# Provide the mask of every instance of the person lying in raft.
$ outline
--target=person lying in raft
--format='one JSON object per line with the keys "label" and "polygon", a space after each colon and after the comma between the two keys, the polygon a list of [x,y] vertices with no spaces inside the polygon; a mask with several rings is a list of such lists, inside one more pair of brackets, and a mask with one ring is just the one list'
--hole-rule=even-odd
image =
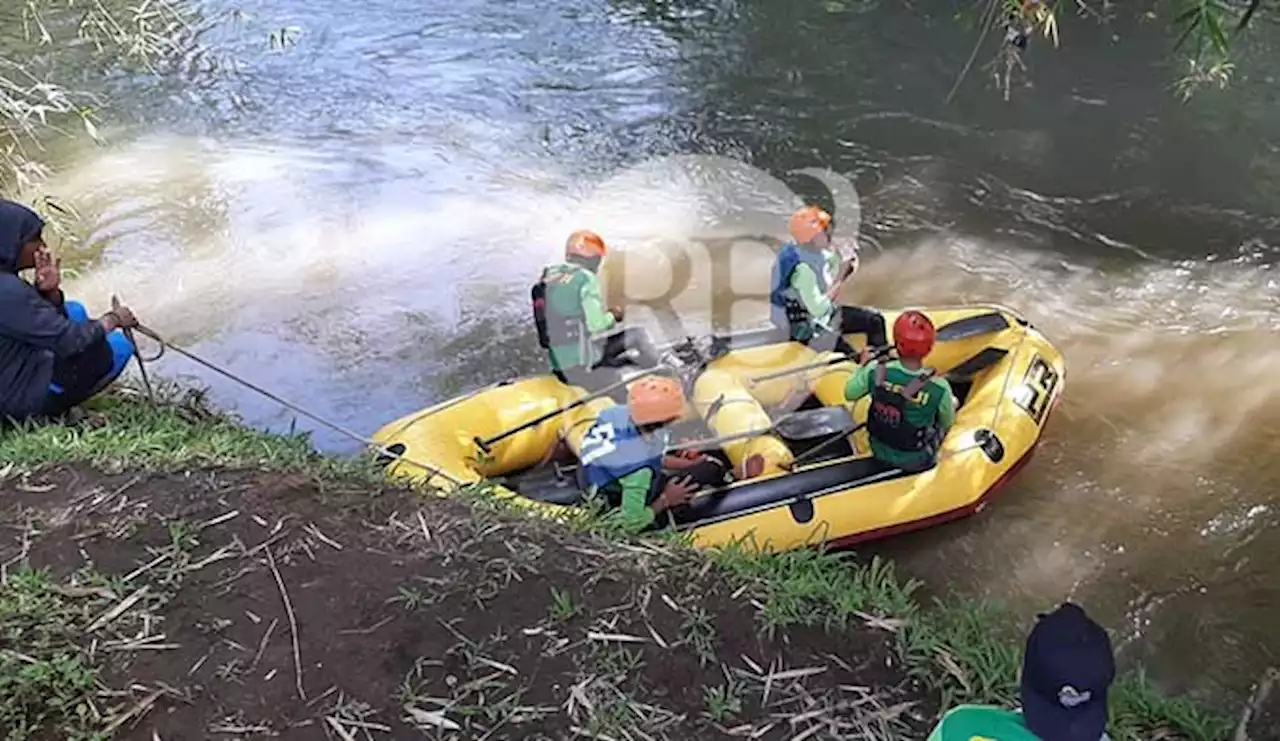
{"label": "person lying in raft", "polygon": [[833,350],[852,356],[855,352],[842,335],[852,333],[865,333],[868,347],[881,347],[887,344],[885,321],[880,312],[867,308],[839,305],[835,302],[844,285],[856,272],[858,264],[856,253],[848,263],[842,266],[840,256],[831,244],[833,220],[829,213],[815,206],[807,206],[796,211],[790,218],[789,229],[792,239],[779,250],[772,269],[770,297],[772,322],[779,330],[788,332],[791,339],[821,350]]}
{"label": "person lying in raft", "polygon": [[[666,455],[670,439],[667,426],[685,415],[686,397],[679,381],[665,376],[646,376],[629,385],[626,404],[605,409],[584,435],[580,451],[581,482],[589,496],[602,496],[609,505],[617,510],[625,528],[634,533],[649,527],[662,512],[686,504],[701,486],[713,486],[723,483],[725,472],[718,460],[706,455],[690,456]],[[679,476],[668,474],[667,470],[674,470]]]}
{"label": "person lying in raft", "polygon": [[[60,288],[60,266],[43,240],[44,220],[27,206],[0,199],[0,423],[61,415],[100,392],[120,375],[135,349],[121,330],[138,326],[135,317],[127,307],[119,307],[92,321],[83,305],[76,301],[68,301]],[[35,268],[34,286],[19,277],[19,271]]]}
{"label": "person lying in raft", "polygon": [[1105,729],[1108,721],[1108,693],[1116,674],[1113,650],[1107,631],[1076,604],[1066,602],[1050,613],[1040,615],[1026,642],[1020,676],[1020,710],[987,705],[960,705],[948,711],[928,736],[927,741],[971,741],[976,738],[997,741],[1110,741]]}
{"label": "person lying in raft", "polygon": [[955,400],[948,380],[934,376],[934,370],[922,367],[922,361],[932,349],[936,339],[936,330],[928,317],[919,311],[906,311],[893,323],[894,343],[898,360],[883,359],[861,365],[851,376],[843,392],[847,401],[855,401],[870,394],[872,401],[868,414],[867,430],[873,456],[882,463],[913,474],[934,466],[941,442],[954,421]]}
{"label": "person lying in raft", "polygon": [[580,386],[592,392],[615,381],[617,373],[607,370],[632,364],[626,353],[633,348],[639,354],[635,364],[645,369],[658,365],[659,356],[643,328],[617,326],[625,314],[621,308],[608,309],[604,304],[598,273],[601,263],[607,252],[606,244],[599,235],[590,231],[580,230],[572,233],[565,242],[565,261],[546,267],[532,289],[533,312],[539,343],[548,353],[552,372],[562,383]]}

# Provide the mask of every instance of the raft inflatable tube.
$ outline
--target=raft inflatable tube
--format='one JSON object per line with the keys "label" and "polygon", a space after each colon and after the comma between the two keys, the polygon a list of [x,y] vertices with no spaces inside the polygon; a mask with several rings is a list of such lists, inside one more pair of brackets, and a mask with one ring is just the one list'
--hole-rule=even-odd
{"label": "raft inflatable tube", "polygon": [[[1021,315],[1001,305],[915,309],[926,313],[938,328],[937,343],[924,363],[950,382],[958,403],[954,424],[943,441],[936,466],[912,475],[871,458],[865,427],[869,396],[851,404],[842,400],[854,363],[780,338],[774,329],[731,335],[727,352],[690,359],[692,341],[683,348],[683,374],[692,388],[685,417],[674,425],[678,434],[707,442],[729,470],[742,472],[744,460],[755,455],[766,463],[760,475],[699,492],[689,504],[658,519],[690,532],[698,547],[715,547],[737,542],[750,548],[780,551],[816,546],[840,547],[932,526],[979,512],[1029,461],[1064,390],[1065,362],[1062,353]],[[457,485],[491,481],[493,495],[550,516],[579,512],[584,495],[576,483],[576,457],[584,434],[600,412],[616,403],[606,395],[596,398],[547,374],[504,381],[396,420],[378,431],[373,439],[388,451],[381,459],[389,477],[428,484],[445,496]],[[575,402],[577,407],[490,443],[494,438]],[[883,312],[889,329],[903,309]],[[865,336],[845,335],[854,347],[865,346]]]}

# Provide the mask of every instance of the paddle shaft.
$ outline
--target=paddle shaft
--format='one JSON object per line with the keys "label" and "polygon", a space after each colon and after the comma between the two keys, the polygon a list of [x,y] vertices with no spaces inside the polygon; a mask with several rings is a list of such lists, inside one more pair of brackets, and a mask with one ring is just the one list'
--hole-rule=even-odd
{"label": "paddle shaft", "polygon": [[641,378],[659,372],[662,368],[651,368],[633,376],[620,380],[608,385],[577,400],[504,432],[488,438],[482,439],[477,436],[473,439],[483,451],[489,452],[491,445],[544,422],[596,399],[600,398],[625,385]]}
{"label": "paddle shaft", "polygon": [[851,436],[867,426],[865,422],[854,427],[848,432],[833,433],[828,439],[803,453],[788,464],[787,469],[793,470],[807,459],[814,457],[817,452],[822,450],[841,439]]}
{"label": "paddle shaft", "polygon": [[[788,413],[766,427],[722,436],[697,440],[667,448],[666,452],[685,450],[713,449],[725,443],[759,436],[776,432],[778,427],[793,417],[807,413],[808,410]],[[851,434],[859,428],[855,427],[851,432],[842,434]]]}
{"label": "paddle shaft", "polygon": [[[857,362],[853,357],[842,356],[800,366],[755,377],[749,380],[753,385],[766,381],[808,371],[822,368],[846,362]],[[887,345],[875,349],[870,359],[879,359],[892,349],[892,345]]]}

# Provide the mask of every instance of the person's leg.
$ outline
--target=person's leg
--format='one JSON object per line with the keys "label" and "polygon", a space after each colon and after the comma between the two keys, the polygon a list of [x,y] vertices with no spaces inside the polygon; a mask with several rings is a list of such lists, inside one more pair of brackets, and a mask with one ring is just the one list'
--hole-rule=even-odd
{"label": "person's leg", "polygon": [[99,342],[73,357],[56,360],[43,411],[51,416],[60,414],[92,397],[105,383],[113,367],[113,354],[108,342]]}
{"label": "person's leg", "polygon": [[74,322],[82,324],[89,322],[89,315],[86,308],[83,304],[78,301],[72,300],[66,300],[64,303],[64,308],[69,319]]}
{"label": "person's leg", "polygon": [[[621,367],[632,365],[642,368],[651,368],[659,364],[659,355],[647,333],[642,327],[628,327],[615,332],[602,339],[601,359],[596,367]],[[636,350],[634,359],[627,353],[631,350]]]}
{"label": "person's leg", "polygon": [[[110,370],[102,377],[100,386],[92,392],[96,393],[119,376],[136,353],[136,349],[123,330],[117,329],[107,334],[106,339],[111,349],[113,359]],[[72,321],[79,323],[86,323],[91,320],[87,309],[81,302],[74,300],[66,300],[64,305],[68,318]]]}
{"label": "person's leg", "polygon": [[664,472],[664,482],[673,479],[678,479],[689,476],[702,488],[717,488],[726,484],[725,478],[727,470],[723,462],[717,458],[710,456],[693,467],[681,470],[668,470]]}
{"label": "person's leg", "polygon": [[[97,394],[119,377],[135,352],[134,346],[120,329],[107,334],[105,341],[94,345],[77,355],[56,362],[45,408],[46,414],[59,414],[82,403]],[[87,323],[90,319],[87,309],[79,301],[67,300],[64,305],[68,318],[76,323]]]}
{"label": "person's leg", "polygon": [[839,312],[840,334],[847,334],[862,333],[866,335],[868,347],[875,348],[883,347],[888,344],[886,325],[883,315],[874,309],[852,306],[839,306]]}
{"label": "person's leg", "polygon": [[[567,369],[556,375],[565,384],[582,388],[589,393],[594,393],[604,388],[617,383],[620,377],[616,369],[605,367],[599,367],[588,369],[580,366]],[[626,404],[626,386],[618,386],[608,396],[617,403]]]}

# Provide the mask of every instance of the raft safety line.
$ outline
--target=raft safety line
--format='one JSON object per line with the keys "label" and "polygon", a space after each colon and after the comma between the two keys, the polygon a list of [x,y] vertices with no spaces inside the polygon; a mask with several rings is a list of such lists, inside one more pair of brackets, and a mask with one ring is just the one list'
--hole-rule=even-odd
{"label": "raft safety line", "polygon": [[397,454],[371,439],[308,411],[300,406],[266,390],[241,377],[214,364],[179,346],[173,344],[162,338],[158,333],[139,323],[134,329],[140,333],[159,343],[163,348],[170,349],[205,367],[262,395],[293,411],[379,452],[394,459],[423,469],[434,476],[438,476],[461,488],[465,484],[453,476],[439,469]]}

